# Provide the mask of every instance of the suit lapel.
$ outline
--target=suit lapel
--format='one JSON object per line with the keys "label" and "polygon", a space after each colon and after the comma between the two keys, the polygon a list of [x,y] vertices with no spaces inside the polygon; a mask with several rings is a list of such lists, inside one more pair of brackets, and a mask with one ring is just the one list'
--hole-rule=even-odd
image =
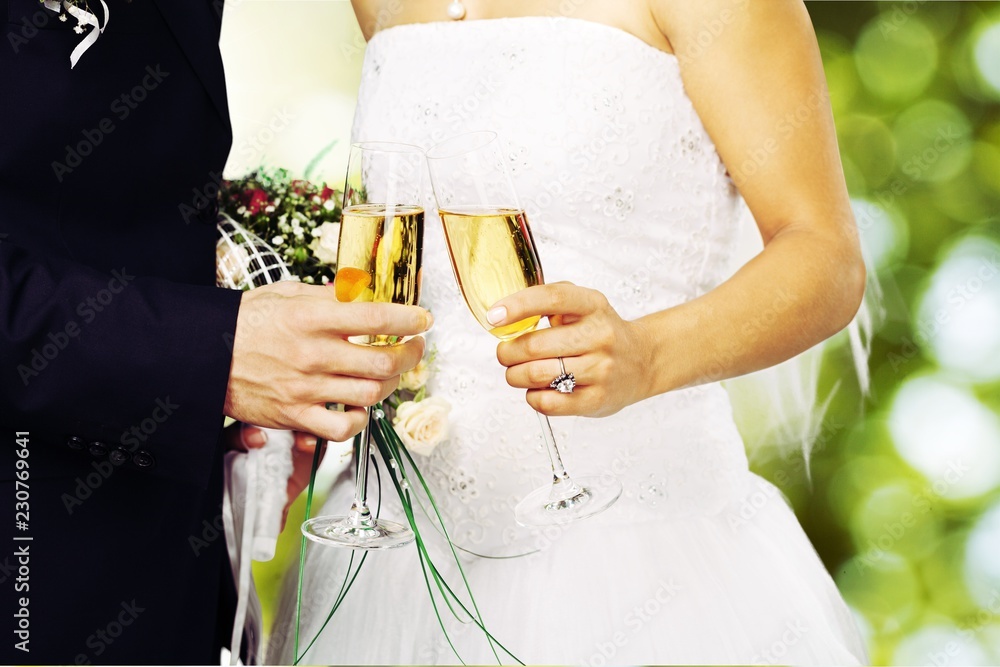
{"label": "suit lapel", "polygon": [[203,83],[213,103],[224,120],[229,121],[228,105],[223,64],[218,48],[221,25],[223,0],[195,0],[191,1],[177,0],[153,0],[185,54],[192,67]]}

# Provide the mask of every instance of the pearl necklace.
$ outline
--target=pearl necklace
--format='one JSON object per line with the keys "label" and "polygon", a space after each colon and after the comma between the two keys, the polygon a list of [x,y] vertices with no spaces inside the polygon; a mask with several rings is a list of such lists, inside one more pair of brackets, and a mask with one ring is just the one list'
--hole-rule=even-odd
{"label": "pearl necklace", "polygon": [[465,19],[466,15],[466,9],[462,1],[463,0],[452,0],[447,9],[448,15],[450,19],[457,21]]}

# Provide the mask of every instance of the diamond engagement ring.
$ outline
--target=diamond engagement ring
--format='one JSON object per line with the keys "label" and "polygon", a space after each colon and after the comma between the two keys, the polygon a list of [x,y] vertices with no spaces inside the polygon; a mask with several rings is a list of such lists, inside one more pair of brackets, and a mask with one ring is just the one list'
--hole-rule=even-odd
{"label": "diamond engagement ring", "polygon": [[550,383],[550,387],[563,394],[572,394],[576,386],[575,374],[567,373],[562,356],[557,358],[559,363],[561,374]]}

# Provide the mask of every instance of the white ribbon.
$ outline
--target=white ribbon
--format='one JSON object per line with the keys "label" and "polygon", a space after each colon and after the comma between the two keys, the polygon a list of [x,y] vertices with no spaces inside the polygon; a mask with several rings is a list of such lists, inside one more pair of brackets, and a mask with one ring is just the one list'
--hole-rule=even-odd
{"label": "white ribbon", "polygon": [[251,573],[251,560],[266,561],[273,558],[281,525],[284,506],[286,501],[288,480],[293,471],[292,450],[294,443],[294,433],[263,428],[269,439],[264,447],[243,452],[231,452],[226,455],[223,517],[230,562],[237,589],[237,606],[231,638],[229,664],[236,665],[240,657],[244,635],[248,640],[246,665],[260,664],[259,650],[262,627],[262,615]]}
{"label": "white ribbon", "polygon": [[43,0],[43,4],[47,9],[61,14],[63,10],[75,18],[82,25],[90,25],[92,29],[70,55],[71,69],[75,66],[84,53],[92,46],[107,27],[110,17],[109,9],[104,0],[100,0],[103,9],[104,19],[103,26],[93,13],[80,8],[66,0]]}

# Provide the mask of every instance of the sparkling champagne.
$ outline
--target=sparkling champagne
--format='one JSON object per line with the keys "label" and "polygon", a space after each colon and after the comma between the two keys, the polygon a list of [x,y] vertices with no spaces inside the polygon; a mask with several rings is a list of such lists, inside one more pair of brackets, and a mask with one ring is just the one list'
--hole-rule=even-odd
{"label": "sparkling champagne", "polygon": [[[354,205],[344,209],[339,238],[337,273],[334,282],[337,299],[342,302],[378,302],[417,306],[419,299],[424,223],[424,209],[417,206],[400,206],[390,207],[380,204]],[[352,337],[352,342],[370,345],[392,345],[400,342],[400,337],[387,335]]]}
{"label": "sparkling champagne", "polygon": [[536,316],[501,327],[494,327],[487,321],[486,313],[497,301],[521,290],[544,282],[542,270],[524,211],[515,209],[488,209],[464,207],[440,211],[456,276],[468,307],[482,326],[502,340],[512,339],[535,328],[541,319]]}

